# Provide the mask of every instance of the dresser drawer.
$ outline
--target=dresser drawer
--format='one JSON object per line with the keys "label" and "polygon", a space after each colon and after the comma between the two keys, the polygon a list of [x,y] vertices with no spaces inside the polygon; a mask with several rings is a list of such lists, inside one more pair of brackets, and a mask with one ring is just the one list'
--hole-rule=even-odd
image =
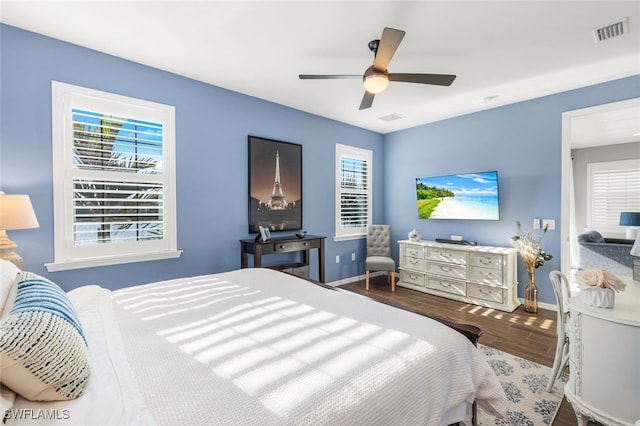
{"label": "dresser drawer", "polygon": [[404,257],[403,260],[403,264],[400,266],[407,268],[415,270],[424,271],[425,269],[425,263],[426,263],[425,259],[409,257]]}
{"label": "dresser drawer", "polygon": [[488,284],[502,286],[502,273],[501,269],[497,269],[499,270],[489,268],[477,267],[473,266],[469,268],[469,281],[472,281],[484,284]]}
{"label": "dresser drawer", "polygon": [[415,258],[424,259],[425,255],[423,247],[404,246],[404,254],[406,257],[410,257]]}
{"label": "dresser drawer", "polygon": [[450,278],[466,280],[466,267],[454,264],[443,263],[433,262],[427,262],[426,268],[426,272]]}
{"label": "dresser drawer", "polygon": [[427,258],[430,260],[452,263],[460,265],[467,265],[467,253],[459,251],[437,248],[428,248],[427,253]]}
{"label": "dresser drawer", "polygon": [[503,303],[503,289],[495,287],[489,286],[480,285],[480,284],[469,283],[469,297],[475,298],[497,303]]}
{"label": "dresser drawer", "polygon": [[490,254],[474,253],[470,253],[469,258],[469,262],[470,266],[475,266],[484,268],[497,269],[502,269],[503,259],[501,255]]}
{"label": "dresser drawer", "polygon": [[400,270],[400,280],[404,282],[424,287],[425,285],[425,275],[420,273],[410,272],[412,271]]}
{"label": "dresser drawer", "polygon": [[293,242],[275,242],[273,248],[274,246],[274,252],[285,252],[305,250],[311,248],[311,243],[308,241],[297,241]]}
{"label": "dresser drawer", "polygon": [[447,280],[443,280],[433,277],[427,277],[426,282],[426,287],[431,289],[462,296],[466,296],[466,282],[456,282]]}

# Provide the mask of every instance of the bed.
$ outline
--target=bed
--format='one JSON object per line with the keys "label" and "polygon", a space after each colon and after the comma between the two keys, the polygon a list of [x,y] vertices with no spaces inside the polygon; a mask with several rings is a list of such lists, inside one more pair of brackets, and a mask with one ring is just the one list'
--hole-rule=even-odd
{"label": "bed", "polygon": [[499,417],[506,416],[507,402],[497,377],[468,338],[437,321],[348,292],[333,290],[285,273],[259,267],[209,275],[164,281],[112,291],[93,285],[76,288],[67,294],[77,314],[88,349],[91,370],[81,397],[60,401],[34,402],[17,395],[5,418],[6,425],[89,424],[176,425],[211,424],[229,425],[350,424],[392,424],[425,425],[472,424],[474,401],[486,413]]}

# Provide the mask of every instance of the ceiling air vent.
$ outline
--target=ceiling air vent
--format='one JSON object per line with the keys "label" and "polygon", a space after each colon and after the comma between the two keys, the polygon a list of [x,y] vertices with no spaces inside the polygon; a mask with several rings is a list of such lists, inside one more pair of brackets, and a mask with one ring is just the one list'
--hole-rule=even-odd
{"label": "ceiling air vent", "polygon": [[602,27],[594,28],[593,31],[593,35],[596,43],[597,43],[613,38],[623,36],[629,32],[628,21],[628,17],[627,17],[620,20]]}
{"label": "ceiling air vent", "polygon": [[403,116],[395,113],[393,113],[388,115],[380,117],[378,118],[381,120],[389,122],[403,118],[404,118]]}

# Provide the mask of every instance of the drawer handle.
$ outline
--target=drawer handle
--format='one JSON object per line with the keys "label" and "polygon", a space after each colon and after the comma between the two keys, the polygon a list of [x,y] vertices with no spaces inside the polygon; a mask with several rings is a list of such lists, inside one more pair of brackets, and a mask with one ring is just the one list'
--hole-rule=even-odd
{"label": "drawer handle", "polygon": [[484,294],[489,295],[493,294],[494,293],[490,290],[487,290],[483,288],[479,288],[480,292]]}
{"label": "drawer handle", "polygon": [[284,245],[280,245],[280,248],[283,249],[286,247]]}
{"label": "drawer handle", "polygon": [[488,272],[481,272],[481,275],[484,277],[490,278],[492,277],[492,273],[490,272],[486,273]]}
{"label": "drawer handle", "polygon": [[304,241],[303,246],[307,246],[308,244],[309,243],[305,242]]}
{"label": "drawer handle", "polygon": [[416,280],[420,277],[417,276],[409,275],[409,278],[412,280]]}
{"label": "drawer handle", "polygon": [[417,260],[413,259],[409,259],[409,263],[414,264],[412,265],[417,265],[419,262]]}
{"label": "drawer handle", "polygon": [[440,285],[446,288],[451,287],[451,285],[452,284],[448,283],[439,282]]}
{"label": "drawer handle", "polygon": [[484,258],[482,258],[480,259],[480,263],[481,263],[485,265],[491,265],[493,263],[492,260]]}
{"label": "drawer handle", "polygon": [[409,253],[411,256],[415,256],[419,254],[419,252],[415,250],[410,250]]}
{"label": "drawer handle", "polygon": [[440,269],[445,272],[451,272],[452,270],[452,268],[448,267],[446,267],[440,266]]}

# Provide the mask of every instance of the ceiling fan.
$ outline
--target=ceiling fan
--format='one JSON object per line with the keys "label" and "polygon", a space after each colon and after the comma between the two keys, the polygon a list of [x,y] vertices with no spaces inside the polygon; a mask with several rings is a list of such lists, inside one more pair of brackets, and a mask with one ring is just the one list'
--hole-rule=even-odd
{"label": "ceiling fan", "polygon": [[299,74],[299,79],[339,79],[362,78],[365,89],[365,93],[361,102],[359,109],[362,110],[371,107],[375,94],[382,92],[387,86],[390,81],[394,81],[426,84],[446,86],[450,86],[455,79],[457,75],[435,74],[389,73],[387,68],[405,34],[404,31],[391,28],[385,27],[380,39],[369,42],[368,47],[374,54],[374,61],[372,66],[368,68],[363,75],[325,75]]}

